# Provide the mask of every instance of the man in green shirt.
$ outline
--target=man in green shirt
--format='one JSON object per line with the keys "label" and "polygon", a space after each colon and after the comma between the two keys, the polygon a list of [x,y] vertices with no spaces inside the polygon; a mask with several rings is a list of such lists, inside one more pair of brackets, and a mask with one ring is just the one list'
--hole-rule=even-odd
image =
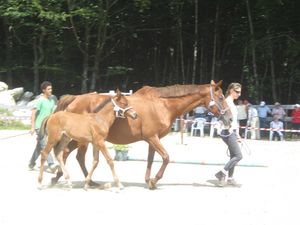
{"label": "man in green shirt", "polygon": [[[32,136],[35,132],[37,135],[37,143],[29,163],[29,169],[33,169],[36,164],[36,161],[47,142],[47,137],[41,138],[39,135],[39,131],[43,121],[46,117],[53,113],[55,109],[57,101],[57,98],[53,95],[52,94],[52,86],[51,82],[47,81],[44,81],[41,85],[42,94],[41,94],[32,110],[31,121],[31,132]],[[53,173],[57,170],[58,166],[54,163],[53,158],[50,153],[47,159],[48,165],[50,169]]]}

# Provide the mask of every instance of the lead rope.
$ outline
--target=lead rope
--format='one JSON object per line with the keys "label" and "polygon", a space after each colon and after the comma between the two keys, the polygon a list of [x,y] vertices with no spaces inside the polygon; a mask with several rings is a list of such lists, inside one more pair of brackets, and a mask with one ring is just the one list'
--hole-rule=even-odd
{"label": "lead rope", "polygon": [[218,108],[221,115],[224,115],[226,112],[227,110],[228,112],[229,108],[228,106],[226,109],[223,109],[221,105],[220,106],[219,102],[216,102],[214,98],[213,93],[212,86],[210,86],[210,92],[211,100],[209,104],[209,107],[211,107],[215,105],[217,105]]}

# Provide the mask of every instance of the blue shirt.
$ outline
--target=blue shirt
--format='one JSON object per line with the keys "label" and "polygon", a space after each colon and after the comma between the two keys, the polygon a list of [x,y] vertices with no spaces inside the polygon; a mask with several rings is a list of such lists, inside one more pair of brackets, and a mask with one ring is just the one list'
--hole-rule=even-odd
{"label": "blue shirt", "polygon": [[258,110],[258,116],[262,118],[266,118],[268,113],[271,113],[271,111],[269,107],[265,105],[266,106],[259,106],[257,110]]}

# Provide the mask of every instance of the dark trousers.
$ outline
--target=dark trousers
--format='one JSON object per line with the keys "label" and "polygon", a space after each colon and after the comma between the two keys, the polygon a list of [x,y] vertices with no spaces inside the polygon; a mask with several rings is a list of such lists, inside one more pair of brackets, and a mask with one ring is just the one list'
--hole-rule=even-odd
{"label": "dark trousers", "polygon": [[[261,128],[268,128],[267,127],[267,119],[262,117],[259,117],[260,127]],[[266,130],[262,129],[260,130],[260,134],[261,138],[263,137],[267,137],[268,132]]]}
{"label": "dark trousers", "polygon": [[228,161],[224,167],[224,171],[228,171],[228,176],[231,177],[233,176],[235,165],[243,158],[240,147],[237,141],[237,135],[234,131],[230,136],[228,130],[223,130],[221,133],[221,137],[228,147],[230,156],[230,160]]}
{"label": "dark trousers", "polygon": [[[47,136],[41,137],[40,137],[38,128],[36,131],[37,135],[37,143],[32,155],[31,160],[30,158],[29,166],[35,166],[36,162],[36,161],[40,155],[41,151],[43,150],[46,145],[47,141]],[[47,160],[48,165],[50,166],[54,164],[53,157],[49,153]]]}

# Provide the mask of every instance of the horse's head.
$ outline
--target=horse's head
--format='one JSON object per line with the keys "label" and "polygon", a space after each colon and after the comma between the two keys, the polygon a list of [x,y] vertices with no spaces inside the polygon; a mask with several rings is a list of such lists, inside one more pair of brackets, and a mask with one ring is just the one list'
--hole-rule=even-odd
{"label": "horse's head", "polygon": [[133,108],[129,106],[127,98],[123,95],[119,89],[116,90],[116,95],[111,99],[113,104],[114,104],[114,110],[116,113],[116,117],[125,118],[128,116],[132,118],[132,119],[136,119],[137,118],[137,114],[133,109]]}
{"label": "horse's head", "polygon": [[230,124],[232,120],[232,115],[226,102],[224,97],[223,92],[221,87],[222,81],[220,81],[216,84],[212,79],[209,89],[210,88],[209,92],[210,92],[209,96],[210,96],[209,100],[206,103],[207,109],[221,120],[226,126],[230,125]]}

